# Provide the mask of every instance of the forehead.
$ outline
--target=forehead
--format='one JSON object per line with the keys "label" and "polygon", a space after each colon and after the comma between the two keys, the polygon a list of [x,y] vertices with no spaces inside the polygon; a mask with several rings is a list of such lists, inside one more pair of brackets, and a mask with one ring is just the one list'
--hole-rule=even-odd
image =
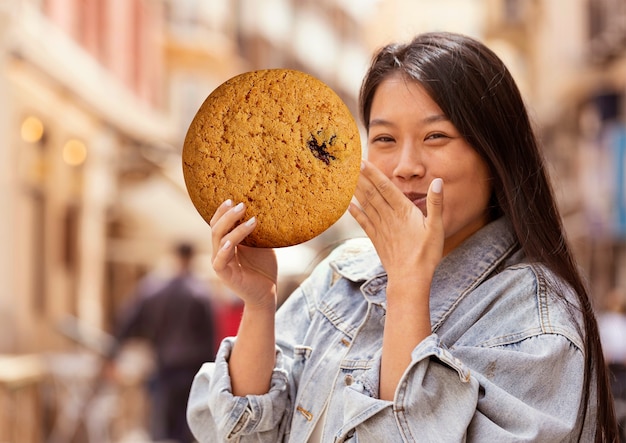
{"label": "forehead", "polygon": [[385,78],[379,85],[374,93],[369,116],[370,122],[375,119],[379,118],[378,114],[399,114],[406,113],[424,115],[432,115],[443,116],[444,114],[440,107],[432,98],[422,84],[403,75],[397,74]]}

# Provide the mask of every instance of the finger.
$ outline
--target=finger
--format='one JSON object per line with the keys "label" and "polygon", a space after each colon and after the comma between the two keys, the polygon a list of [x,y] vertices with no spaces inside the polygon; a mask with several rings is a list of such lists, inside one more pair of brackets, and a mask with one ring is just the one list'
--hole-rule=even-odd
{"label": "finger", "polygon": [[217,209],[213,215],[209,223],[210,226],[212,227],[228,210],[232,208],[233,204],[232,199],[228,199],[222,203]]}
{"label": "finger", "polygon": [[365,212],[370,210],[375,211],[377,205],[386,205],[386,203],[373,183],[365,176],[359,176],[354,194],[354,198],[359,204],[362,211]]}
{"label": "finger", "polygon": [[348,211],[366,233],[368,232],[370,224],[369,218],[368,218],[359,202],[356,197],[353,198],[348,207]]}
{"label": "finger", "polygon": [[358,202],[361,212],[365,214],[372,219],[377,220],[381,218],[384,211],[388,210],[389,205],[386,199],[381,193],[381,188],[385,190],[385,183],[389,181],[382,173],[369,163],[363,160],[361,172],[359,176],[354,196]]}
{"label": "finger", "polygon": [[427,222],[432,225],[434,223],[441,223],[443,210],[443,180],[440,178],[435,178],[430,184],[427,196]]}
{"label": "finger", "polygon": [[219,272],[227,267],[229,262],[236,256],[236,247],[240,244],[242,240],[252,232],[257,225],[257,221],[256,217],[253,217],[241,224],[228,233],[227,235],[221,238],[218,242],[214,243],[213,264],[214,271]]}
{"label": "finger", "polygon": [[[353,197],[348,207],[348,211],[366,233],[369,236],[372,225],[370,217],[374,217],[380,220],[380,215],[371,200],[374,198],[377,192],[375,186],[363,172],[367,165],[365,160],[362,160],[361,167],[361,172],[358,177],[357,184]],[[379,195],[379,199],[382,200]]]}
{"label": "finger", "polygon": [[[227,201],[222,204],[212,219],[211,222],[212,245],[214,250],[218,249],[223,243],[223,239],[234,227],[240,219],[242,219],[245,213],[245,207],[243,203],[240,203],[233,207],[232,204]],[[218,212],[222,214],[218,216]]]}
{"label": "finger", "polygon": [[246,229],[238,229],[241,225],[237,226],[239,221],[245,216],[245,206],[242,202],[230,208],[228,207],[233,205],[226,202],[217,210],[224,213],[220,216],[214,216],[212,222],[211,228],[212,232],[212,245],[214,252],[222,247],[226,240],[230,240],[233,244],[239,243],[251,230],[250,228],[247,233],[240,232]]}
{"label": "finger", "polygon": [[213,247],[212,260],[212,266],[214,270],[217,274],[219,276],[221,272],[227,268],[228,264],[235,256],[236,252],[236,248],[233,246],[231,240],[225,239],[223,243],[219,249]]}
{"label": "finger", "polygon": [[257,224],[257,217],[252,217],[245,222],[239,225],[227,234],[224,238],[224,242],[222,244],[222,248],[225,241],[230,241],[233,245],[237,245],[243,241],[249,234],[253,232]]}
{"label": "finger", "polygon": [[368,161],[362,160],[361,176],[366,178],[376,190],[375,194],[370,188],[368,197],[380,196],[385,203],[393,208],[397,207],[398,204],[404,203],[405,197],[393,183],[389,179],[386,175]]}

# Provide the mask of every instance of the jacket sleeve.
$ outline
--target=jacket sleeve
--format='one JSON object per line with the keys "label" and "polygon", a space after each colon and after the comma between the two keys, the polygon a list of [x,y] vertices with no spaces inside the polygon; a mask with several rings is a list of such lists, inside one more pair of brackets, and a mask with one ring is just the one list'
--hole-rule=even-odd
{"label": "jacket sleeve", "polygon": [[[473,347],[454,349],[454,355],[440,345],[437,335],[433,334],[422,342],[412,353],[412,363],[403,376],[393,402],[378,400],[376,391],[379,367],[373,367],[345,391],[345,421],[339,441],[351,441],[356,438],[360,441],[426,441],[431,442],[487,441],[510,442],[557,441],[575,441],[577,434],[577,417],[580,394],[572,386],[582,386],[583,355],[565,336],[554,334],[537,335],[508,345],[491,348]],[[489,362],[482,368],[469,369],[462,360]],[[476,353],[482,354],[478,359]]]}
{"label": "jacket sleeve", "polygon": [[[299,351],[296,345],[306,332],[311,319],[312,304],[300,286],[277,311],[276,324],[277,335],[276,364],[272,377],[270,391],[263,395],[240,397],[233,396],[228,367],[228,360],[235,338],[227,338],[222,342],[214,364],[205,364],[195,377],[190,393],[187,412],[188,422],[191,430],[200,443],[221,441],[256,442],[264,442],[273,443],[286,441],[289,435],[293,404],[297,388],[300,371],[293,371],[293,361]],[[315,271],[304,286],[317,287],[310,280],[324,277],[328,266],[322,266]]]}
{"label": "jacket sleeve", "polygon": [[243,397],[233,396],[227,361],[231,351],[234,339],[228,338],[222,342],[215,362],[205,363],[196,375],[191,388],[187,409],[188,423],[196,439],[201,443],[207,442],[236,441],[243,443],[248,441],[261,442],[280,442],[285,432],[285,423],[283,413],[288,409],[289,393],[287,372],[281,368],[282,364],[280,350],[277,354],[277,366],[273,372],[269,393],[262,395],[251,395]]}

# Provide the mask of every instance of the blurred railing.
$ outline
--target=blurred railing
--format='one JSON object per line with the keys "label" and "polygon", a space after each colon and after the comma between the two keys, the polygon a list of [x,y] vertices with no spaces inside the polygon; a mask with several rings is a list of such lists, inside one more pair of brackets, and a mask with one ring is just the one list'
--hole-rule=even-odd
{"label": "blurred railing", "polygon": [[47,375],[46,366],[41,356],[37,355],[0,355],[0,443],[40,443],[43,439],[42,431],[43,425],[42,385]]}
{"label": "blurred railing", "polygon": [[20,355],[0,355],[0,443],[108,443],[129,442],[138,443],[150,441],[145,429],[147,405],[145,399],[145,380],[142,373],[136,372],[142,365],[143,357],[139,351],[130,350],[125,365],[131,368],[120,368],[120,378],[115,383],[99,378],[102,365],[102,359],[93,353],[79,352]]}

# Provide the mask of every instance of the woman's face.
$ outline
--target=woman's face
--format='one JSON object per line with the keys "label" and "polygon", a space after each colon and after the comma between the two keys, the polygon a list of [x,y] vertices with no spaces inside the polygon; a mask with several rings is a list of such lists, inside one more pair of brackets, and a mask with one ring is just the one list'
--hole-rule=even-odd
{"label": "woman's face", "polygon": [[438,177],[443,179],[444,185],[443,223],[445,232],[444,256],[475,232],[489,222],[488,205],[491,193],[490,177],[487,164],[462,136],[418,82],[407,80],[402,75],[393,75],[382,82],[378,87],[373,98],[370,115],[368,139],[368,159],[375,165],[427,216],[425,197],[431,181]]}

